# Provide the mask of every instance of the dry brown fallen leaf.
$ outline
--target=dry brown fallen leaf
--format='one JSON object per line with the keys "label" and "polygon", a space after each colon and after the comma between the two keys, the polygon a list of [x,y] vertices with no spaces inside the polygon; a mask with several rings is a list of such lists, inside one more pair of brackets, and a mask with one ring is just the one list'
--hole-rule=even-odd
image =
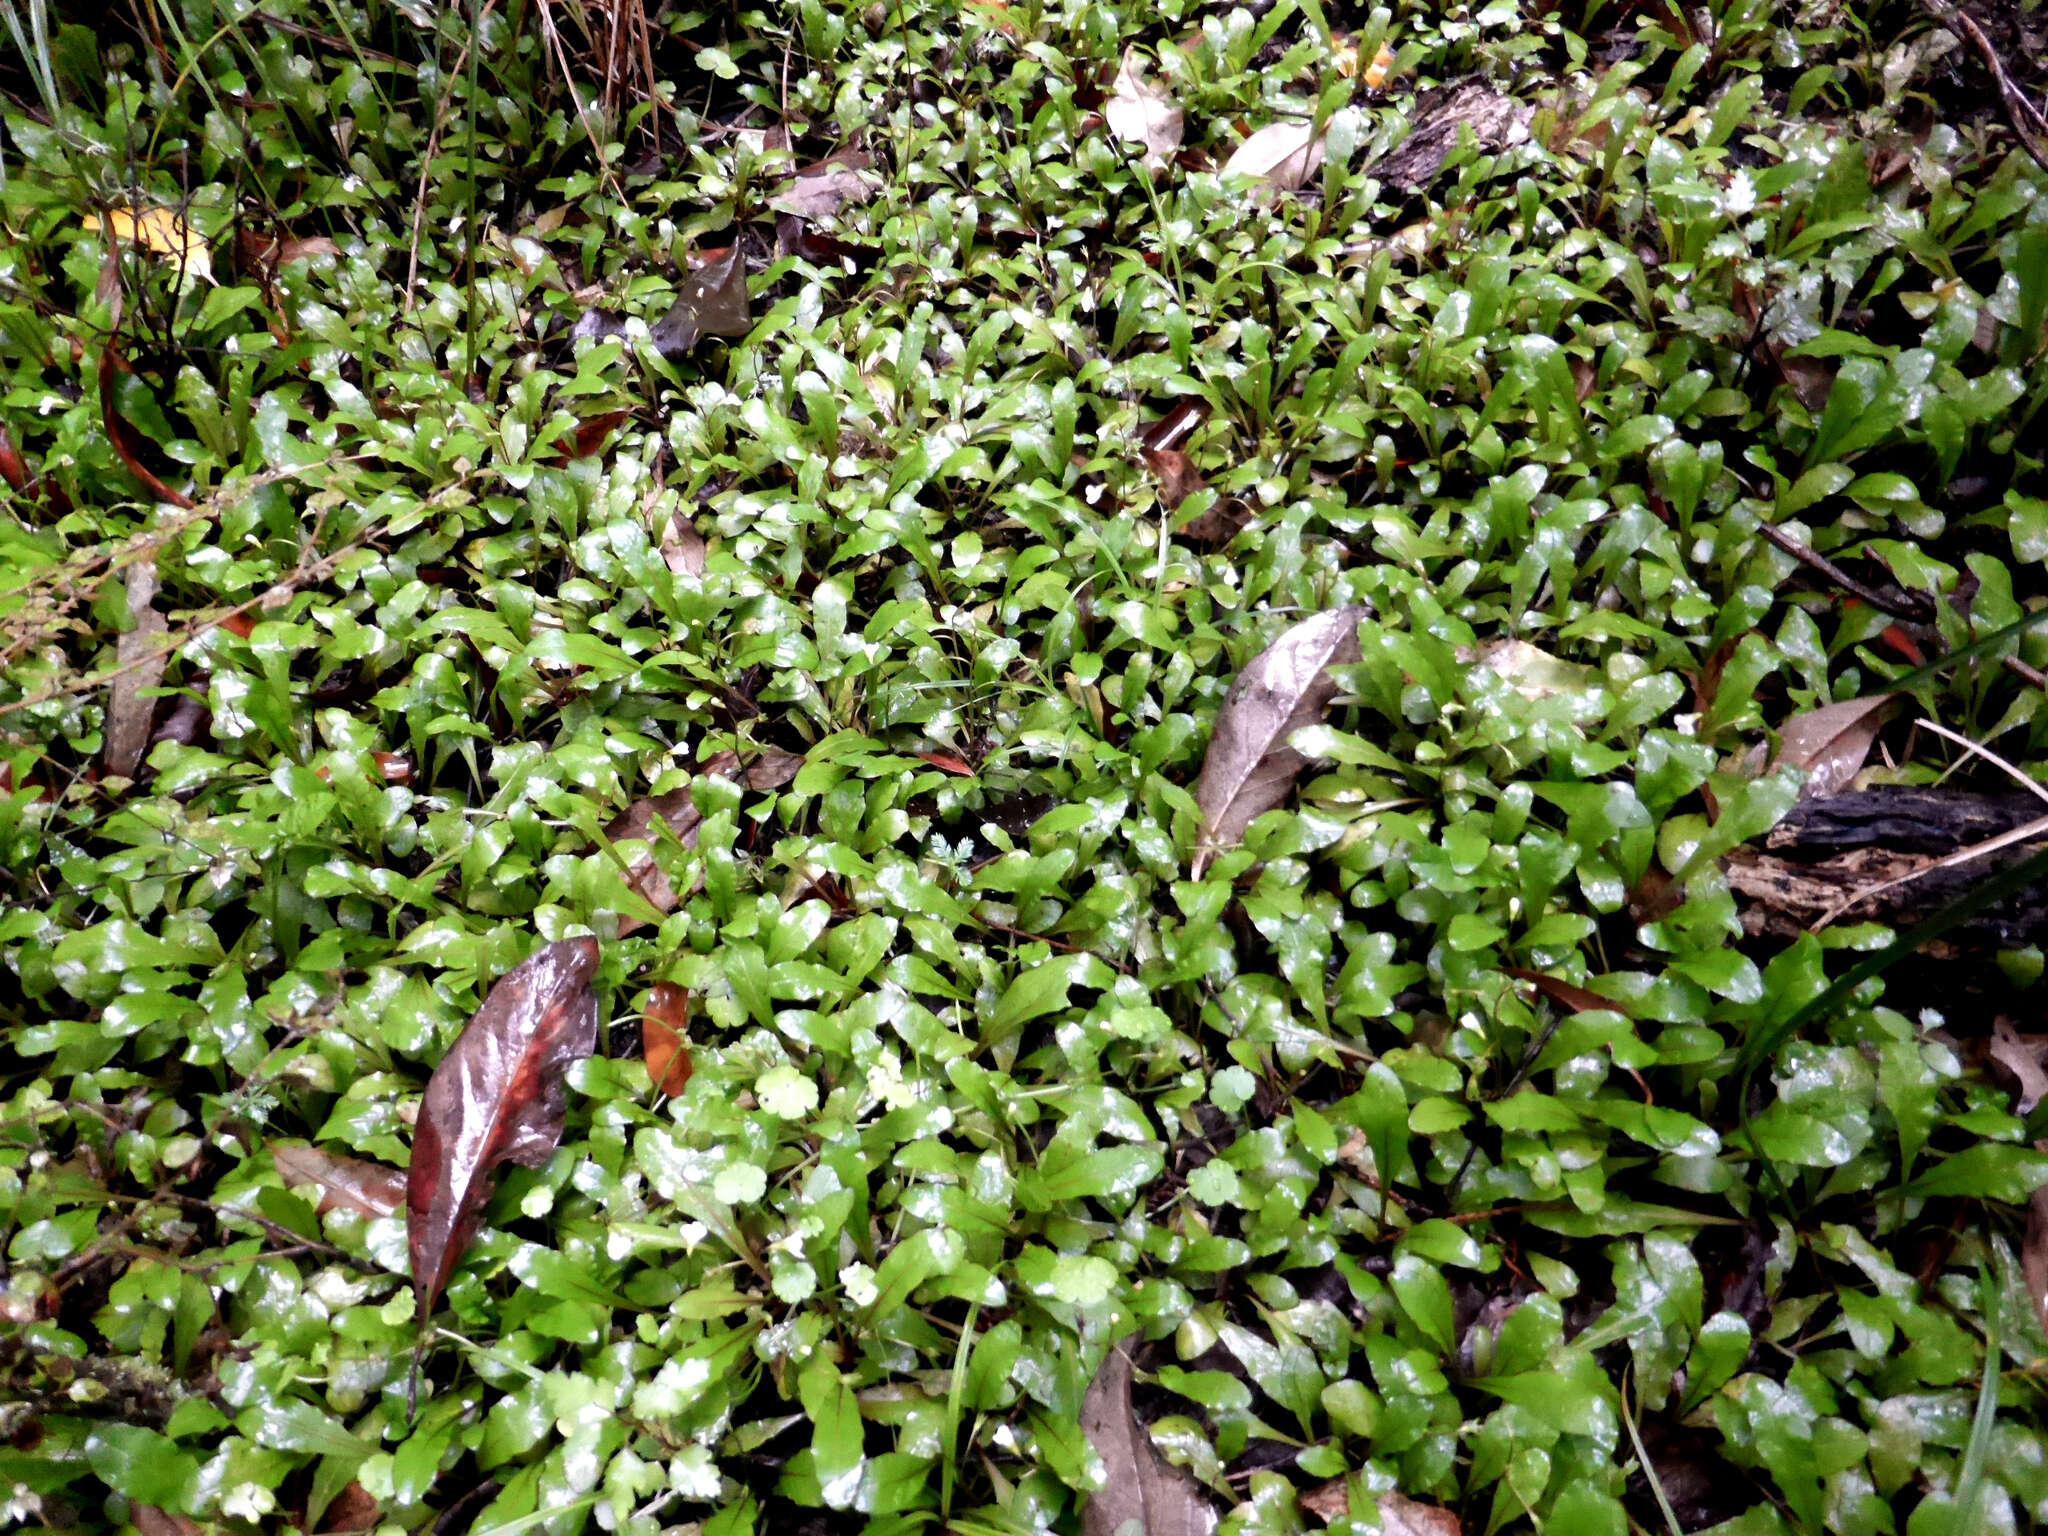
{"label": "dry brown fallen leaf", "polygon": [[1461,1527],[1455,1513],[1443,1507],[1411,1500],[1400,1494],[1388,1492],[1376,1495],[1383,1536],[1461,1536]]}
{"label": "dry brown fallen leaf", "polygon": [[2013,1113],[2026,1117],[2048,1094],[2048,1034],[2020,1034],[2006,1017],[2000,1016],[1994,1022],[1988,1053],[1990,1059],[2015,1079],[2019,1090]]}
{"label": "dry brown fallen leaf", "polygon": [[1191,1474],[1164,1461],[1131,1404],[1132,1367],[1130,1353],[1143,1336],[1134,1334],[1112,1346],[1084,1396],[1080,1416],[1082,1432],[1107,1467],[1107,1484],[1087,1499],[1081,1518],[1082,1536],[1116,1536],[1135,1522],[1145,1536],[1208,1536],[1217,1525],[1216,1511]]}
{"label": "dry brown fallen leaf", "polygon": [[697,253],[670,310],[650,328],[651,339],[658,354],[673,360],[686,356],[704,335],[735,337],[745,335],[752,327],[746,283],[745,264],[738,246]]}
{"label": "dry brown fallen leaf", "polygon": [[1119,140],[1146,146],[1142,164],[1155,171],[1164,167],[1182,143],[1184,119],[1182,110],[1162,86],[1144,79],[1143,63],[1133,50],[1127,49],[1109,98],[1102,107],[1105,122]]}
{"label": "dry brown fallen leaf", "polygon": [[1218,713],[1195,796],[1205,822],[1205,836],[1193,863],[1197,878],[1218,851],[1236,844],[1254,818],[1284,802],[1308,759],[1290,745],[1290,738],[1304,727],[1320,723],[1338,688],[1327,668],[1360,659],[1357,625],[1370,611],[1361,605],[1346,605],[1295,624],[1247,664],[1229,690]]}
{"label": "dry brown fallen leaf", "polygon": [[809,220],[835,215],[844,205],[865,203],[874,194],[874,186],[860,174],[870,166],[873,157],[862,151],[848,149],[839,152],[801,170],[770,199],[770,208]]}
{"label": "dry brown fallen leaf", "polygon": [[352,1210],[373,1218],[391,1216],[405,1204],[406,1176],[405,1171],[361,1159],[330,1153],[312,1146],[284,1145],[273,1148],[273,1163],[281,1179],[289,1186],[313,1185],[319,1192],[316,1210],[321,1214],[338,1209]]}
{"label": "dry brown fallen leaf", "polygon": [[1868,698],[1843,701],[1800,713],[1786,720],[1780,727],[1780,748],[1775,764],[1805,769],[1809,776],[1800,791],[1800,799],[1817,799],[1837,793],[1849,787],[1859,772],[1897,695],[1889,692]]}
{"label": "dry brown fallen leaf", "polygon": [[695,578],[703,575],[708,550],[705,541],[682,511],[677,509],[659,546],[665,563],[673,574]]}
{"label": "dry brown fallen leaf", "polygon": [[[686,847],[694,847],[701,816],[687,786],[638,800],[604,829],[608,841],[655,843],[663,827]],[[629,882],[659,913],[672,913],[680,896],[650,850],[632,859],[627,872]],[[644,925],[645,919],[629,913],[621,917],[620,937]]]}
{"label": "dry brown fallen leaf", "polygon": [[111,679],[102,761],[106,774],[133,779],[142,761],[158,701],[151,692],[161,685],[169,657],[159,652],[168,622],[152,605],[158,586],[158,568],[153,554],[129,565],[126,576],[126,597],[132,624],[116,640],[116,661],[121,670]]}
{"label": "dry brown fallen leaf", "polygon": [[130,1511],[130,1521],[141,1536],[196,1536],[201,1528],[187,1517],[148,1504],[134,1504]]}
{"label": "dry brown fallen leaf", "polygon": [[1298,1501],[1300,1508],[1315,1516],[1326,1525],[1349,1515],[1349,1488],[1345,1478],[1334,1478],[1300,1494]]}
{"label": "dry brown fallen leaf", "polygon": [[1287,191],[1301,187],[1318,171],[1324,158],[1324,139],[1320,126],[1308,118],[1272,123],[1248,136],[1223,166],[1223,174],[1240,174],[1261,179],[1276,190]]}
{"label": "dry brown fallen leaf", "polygon": [[[1210,488],[1187,454],[1177,449],[1140,447],[1141,459],[1159,481],[1161,504],[1169,511],[1175,511],[1191,496]],[[1174,531],[1192,542],[1213,546],[1227,543],[1253,519],[1242,499],[1219,495],[1209,506],[1196,513]]]}

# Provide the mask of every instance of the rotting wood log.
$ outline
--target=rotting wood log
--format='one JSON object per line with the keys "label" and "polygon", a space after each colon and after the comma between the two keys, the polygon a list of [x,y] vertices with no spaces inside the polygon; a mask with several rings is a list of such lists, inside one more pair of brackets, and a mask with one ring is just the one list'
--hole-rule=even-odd
{"label": "rotting wood log", "polygon": [[[2048,802],[2026,794],[1991,794],[1907,786],[1879,786],[1803,802],[1759,842],[1735,849],[1723,863],[1730,884],[1742,901],[1741,920],[1750,936],[1790,939],[1833,911],[1838,923],[1879,921],[1902,930],[1936,915],[1992,878],[2048,848],[2048,831],[1951,867],[1935,869],[1840,910],[1853,897],[2048,814]],[[1946,935],[1940,948],[2011,948],[2048,943],[2048,880],[2032,885],[1968,919]]]}

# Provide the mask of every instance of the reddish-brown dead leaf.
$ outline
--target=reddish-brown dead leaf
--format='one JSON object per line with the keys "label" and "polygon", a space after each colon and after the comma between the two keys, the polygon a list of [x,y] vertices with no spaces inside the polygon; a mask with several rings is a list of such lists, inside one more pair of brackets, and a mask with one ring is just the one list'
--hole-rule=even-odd
{"label": "reddish-brown dead leaf", "polygon": [[1147,467],[1160,482],[1160,501],[1171,512],[1191,495],[1208,487],[1205,479],[1186,454],[1176,449],[1141,448],[1141,455]]}
{"label": "reddish-brown dead leaf", "polygon": [[130,1521],[142,1536],[198,1536],[201,1526],[186,1517],[148,1504],[134,1504],[130,1511]]}
{"label": "reddish-brown dead leaf", "polygon": [[[2029,1220],[2022,1251],[2022,1274],[2043,1330],[2048,1332],[2048,1185],[2034,1191],[2030,1199]],[[2037,1150],[2048,1151],[2048,1140],[2034,1143]]]}
{"label": "reddish-brown dead leaf", "polygon": [[679,509],[671,519],[668,530],[661,540],[661,552],[665,563],[673,574],[695,578],[703,575],[707,554],[706,542]]}
{"label": "reddish-brown dead leaf", "polygon": [[618,409],[581,421],[564,451],[565,458],[587,458],[599,452],[614,429],[631,419],[634,413],[631,409]]}
{"label": "reddish-brown dead leaf", "polygon": [[234,612],[219,619],[219,627],[243,639],[249,638],[252,634],[257,622],[252,614],[244,612]]}
{"label": "reddish-brown dead leaf", "polygon": [[186,509],[195,505],[192,499],[164,482],[143,461],[146,439],[120,414],[115,397],[115,377],[117,370],[127,372],[126,364],[119,359],[111,344],[102,348],[97,371],[103,427],[125,467],[161,501]]}
{"label": "reddish-brown dead leaf", "polygon": [[20,456],[4,423],[0,423],[0,475],[16,492],[27,494],[34,480]]}
{"label": "reddish-brown dead leaf", "polygon": [[1302,1493],[1298,1501],[1301,1508],[1314,1515],[1327,1525],[1349,1514],[1349,1496],[1347,1480],[1336,1477]]}
{"label": "reddish-brown dead leaf", "polygon": [[567,1068],[595,1050],[598,1009],[591,983],[601,956],[597,940],[584,937],[550,943],[501,977],[432,1075],[421,1104],[407,1184],[408,1237],[419,1324],[423,1327],[475,1228],[496,1168],[506,1162],[538,1168],[555,1152],[565,1124]]}
{"label": "reddish-brown dead leaf", "polygon": [[329,1504],[318,1525],[320,1533],[340,1533],[372,1530],[378,1525],[381,1513],[379,1502],[358,1481],[351,1481]]}
{"label": "reddish-brown dead leaf", "polygon": [[1532,985],[1555,1005],[1569,1013],[1609,1010],[1628,1015],[1631,1011],[1621,1004],[1584,988],[1544,973],[1517,967],[1505,968],[1508,975]]}
{"label": "reddish-brown dead leaf", "polygon": [[656,983],[651,991],[642,1024],[643,1056],[656,1093],[672,1098],[682,1093],[693,1072],[693,1062],[685,1041],[688,1015],[689,994],[682,988],[666,981]]}
{"label": "reddish-brown dead leaf", "polygon": [[759,793],[781,788],[793,780],[805,762],[805,756],[776,748],[768,748],[745,770],[745,781],[748,787]]}
{"label": "reddish-brown dead leaf", "polygon": [[961,776],[972,777],[976,771],[972,766],[957,756],[943,752],[920,751],[913,754],[920,759],[949,773]]}
{"label": "reddish-brown dead leaf", "polygon": [[1155,451],[1178,449],[1208,418],[1208,407],[1198,399],[1183,398],[1140,434],[1140,442],[1143,449]]}
{"label": "reddish-brown dead leaf", "polygon": [[373,1218],[391,1216],[405,1204],[407,1176],[404,1171],[373,1162],[324,1151],[314,1146],[284,1145],[273,1149],[273,1163],[286,1185],[311,1185],[318,1189],[317,1211],[322,1213],[345,1208]]}

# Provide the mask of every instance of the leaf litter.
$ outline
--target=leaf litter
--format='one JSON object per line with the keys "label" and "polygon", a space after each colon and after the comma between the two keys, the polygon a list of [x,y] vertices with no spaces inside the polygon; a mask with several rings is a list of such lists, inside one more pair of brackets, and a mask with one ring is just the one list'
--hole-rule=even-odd
{"label": "leaf litter", "polygon": [[1291,627],[1243,668],[1219,710],[1195,794],[1204,819],[1204,838],[1194,864],[1197,877],[1219,850],[1235,845],[1254,818],[1284,803],[1309,759],[1289,743],[1297,731],[1321,722],[1339,687],[1328,668],[1359,660],[1358,624],[1370,615],[1363,605],[1346,605],[1314,616]]}
{"label": "leaf litter", "polygon": [[1104,1463],[1106,1479],[1102,1488],[1089,1496],[1081,1514],[1081,1536],[1112,1536],[1140,1530],[1147,1536],[1209,1536],[1218,1523],[1215,1509],[1191,1474],[1166,1462],[1134,1410],[1131,1397],[1133,1370],[1131,1353],[1143,1340],[1136,1332],[1111,1347],[1083,1397],[1079,1422],[1087,1441]]}
{"label": "leaf litter", "polygon": [[506,1162],[537,1168],[551,1158],[565,1128],[567,1068],[596,1049],[597,1003],[591,984],[601,955],[596,939],[584,937],[549,943],[501,977],[430,1078],[420,1107],[407,1183],[408,1236],[418,1320],[422,1330],[476,1226],[496,1168]]}
{"label": "leaf litter", "polygon": [[1104,120],[1119,140],[1144,146],[1143,164],[1154,172],[1164,168],[1181,145],[1184,128],[1184,112],[1162,85],[1146,80],[1143,61],[1133,48],[1126,51],[1110,95],[1102,108]]}

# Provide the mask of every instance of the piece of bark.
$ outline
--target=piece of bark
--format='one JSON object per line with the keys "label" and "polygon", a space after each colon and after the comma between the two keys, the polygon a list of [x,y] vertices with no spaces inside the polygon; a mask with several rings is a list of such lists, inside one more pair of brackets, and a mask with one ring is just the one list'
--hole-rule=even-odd
{"label": "piece of bark", "polygon": [[[1759,842],[1733,850],[1723,863],[1729,883],[1742,901],[1741,921],[1750,935],[1790,939],[1855,895],[1920,868],[1929,859],[1952,854],[2040,818],[2042,801],[2025,794],[1984,794],[1903,786],[1880,786],[1802,802]],[[2048,846],[2048,833],[1953,867],[1935,870],[1856,904],[1837,921],[1879,921],[1901,930],[1932,917]],[[2048,941],[2048,880],[2029,887],[1972,916],[1944,936],[1949,945],[2009,948]]]}
{"label": "piece of bark", "polygon": [[1367,169],[1369,173],[1383,183],[1407,191],[1418,191],[1433,180],[1458,143],[1460,128],[1469,128],[1483,151],[1492,151],[1528,141],[1534,107],[1503,95],[1479,81],[1470,79],[1417,96],[1410,133]]}

